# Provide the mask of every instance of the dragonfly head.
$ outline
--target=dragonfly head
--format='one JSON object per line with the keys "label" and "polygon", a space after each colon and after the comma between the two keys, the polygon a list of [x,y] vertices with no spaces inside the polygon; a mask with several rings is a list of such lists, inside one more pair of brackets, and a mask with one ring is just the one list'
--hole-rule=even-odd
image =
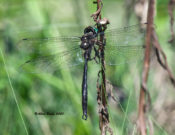
{"label": "dragonfly head", "polygon": [[97,30],[98,32],[97,28],[90,26],[86,27],[84,30],[84,34],[86,34],[92,32],[94,36],[96,33],[97,35]]}

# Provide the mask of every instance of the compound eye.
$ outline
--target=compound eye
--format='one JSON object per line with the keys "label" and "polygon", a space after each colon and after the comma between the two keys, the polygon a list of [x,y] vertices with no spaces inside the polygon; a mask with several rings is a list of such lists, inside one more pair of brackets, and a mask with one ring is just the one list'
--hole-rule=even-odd
{"label": "compound eye", "polygon": [[83,45],[85,50],[86,49],[89,47],[89,44],[86,42],[85,41]]}
{"label": "compound eye", "polygon": [[89,33],[90,32],[95,33],[95,29],[94,31],[93,27],[89,26],[90,27],[86,27],[84,30],[84,34]]}
{"label": "compound eye", "polygon": [[87,47],[88,45],[87,41],[86,43],[85,41],[84,46]]}

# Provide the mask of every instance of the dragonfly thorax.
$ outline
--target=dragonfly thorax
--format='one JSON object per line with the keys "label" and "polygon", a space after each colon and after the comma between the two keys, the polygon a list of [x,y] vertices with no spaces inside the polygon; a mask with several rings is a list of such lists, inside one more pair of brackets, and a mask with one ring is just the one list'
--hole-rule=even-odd
{"label": "dragonfly thorax", "polygon": [[81,38],[81,43],[80,47],[85,50],[94,45],[94,40],[97,34],[96,30],[92,27],[90,26],[84,29],[84,34]]}
{"label": "dragonfly thorax", "polygon": [[93,45],[94,45],[94,34],[91,32],[84,34],[81,38],[81,45],[80,46],[81,48],[86,50],[87,49]]}

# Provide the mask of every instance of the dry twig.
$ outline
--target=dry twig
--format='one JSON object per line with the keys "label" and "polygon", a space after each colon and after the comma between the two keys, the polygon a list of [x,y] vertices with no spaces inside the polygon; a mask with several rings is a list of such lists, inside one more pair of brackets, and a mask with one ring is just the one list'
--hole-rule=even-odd
{"label": "dry twig", "polygon": [[[150,0],[149,3],[148,13],[147,20],[148,26],[147,24],[147,29],[145,43],[146,47],[145,52],[144,64],[142,76],[142,81],[140,93],[139,105],[138,124],[139,130],[141,134],[141,135],[145,135],[147,134],[146,127],[146,122],[149,123],[151,123],[150,122],[146,116],[147,111],[146,107],[150,108],[149,107],[150,102],[149,104],[150,96],[147,87],[146,83],[147,83],[149,68],[150,64],[150,60],[151,44],[153,45],[153,49],[154,49],[159,63],[168,73],[170,79],[174,87],[175,87],[175,79],[168,65],[167,61],[166,56],[159,44],[158,40],[154,27],[154,22],[155,4],[155,0]],[[148,99],[148,101],[146,101],[146,95]],[[153,124],[148,124],[148,126],[152,125]],[[151,134],[153,134],[153,130],[152,130]],[[154,128],[153,127],[149,127],[152,129]]]}
{"label": "dry twig", "polygon": [[160,48],[160,44],[159,44],[157,36],[155,30],[153,30],[153,36],[152,34],[153,38],[153,45],[157,58],[157,59],[159,63],[168,73],[169,78],[171,81],[173,86],[175,87],[175,79],[168,65],[166,56],[161,47]]}
{"label": "dry twig", "polygon": [[141,135],[145,135],[147,134],[146,129],[146,122],[147,118],[146,117],[146,113],[149,107],[149,103],[147,102],[146,101],[146,96],[148,96],[148,100],[150,103],[150,96],[147,87],[147,82],[149,70],[150,64],[150,60],[151,46],[151,42],[153,27],[154,26],[153,24],[155,5],[155,0],[150,0],[149,4],[147,20],[147,27],[145,43],[146,48],[145,49],[144,66],[143,65],[142,79],[140,93],[139,104],[138,121],[138,130],[140,131]]}
{"label": "dry twig", "polygon": [[[105,53],[104,51],[105,47],[105,39],[104,34],[100,34],[99,40],[102,45],[101,44],[99,49],[100,53],[100,57],[101,69],[98,74],[97,85],[97,98],[99,113],[99,124],[101,132],[101,135],[106,135],[107,131],[112,135],[113,133],[112,129],[109,126],[109,115],[107,107],[106,90],[106,84],[105,67],[104,57]],[[106,19],[101,19],[101,10],[103,5],[101,0],[97,0],[97,2],[95,2],[97,5],[97,10],[96,12],[92,14],[92,16],[96,24],[99,31],[100,32],[104,32],[106,30],[107,26],[106,25],[110,22]],[[101,79],[101,84],[99,84],[100,75],[101,73],[102,81]]]}

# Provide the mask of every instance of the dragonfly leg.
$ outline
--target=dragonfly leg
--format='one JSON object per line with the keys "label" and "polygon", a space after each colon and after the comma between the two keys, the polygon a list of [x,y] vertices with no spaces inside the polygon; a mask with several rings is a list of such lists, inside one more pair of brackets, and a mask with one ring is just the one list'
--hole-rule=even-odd
{"label": "dragonfly leg", "polygon": [[98,46],[102,46],[103,44],[104,43],[99,40],[97,40],[96,43]]}
{"label": "dragonfly leg", "polygon": [[[91,60],[95,60],[95,61],[98,65],[100,63],[99,59],[100,60],[99,52],[98,51],[95,47],[94,45],[95,56],[92,58],[89,59]],[[97,59],[98,57],[98,61]]]}
{"label": "dragonfly leg", "polygon": [[[94,45],[95,56],[94,57],[95,62],[98,64],[100,63],[100,59],[99,52],[95,47]],[[96,58],[98,58],[98,62],[97,59]]]}

